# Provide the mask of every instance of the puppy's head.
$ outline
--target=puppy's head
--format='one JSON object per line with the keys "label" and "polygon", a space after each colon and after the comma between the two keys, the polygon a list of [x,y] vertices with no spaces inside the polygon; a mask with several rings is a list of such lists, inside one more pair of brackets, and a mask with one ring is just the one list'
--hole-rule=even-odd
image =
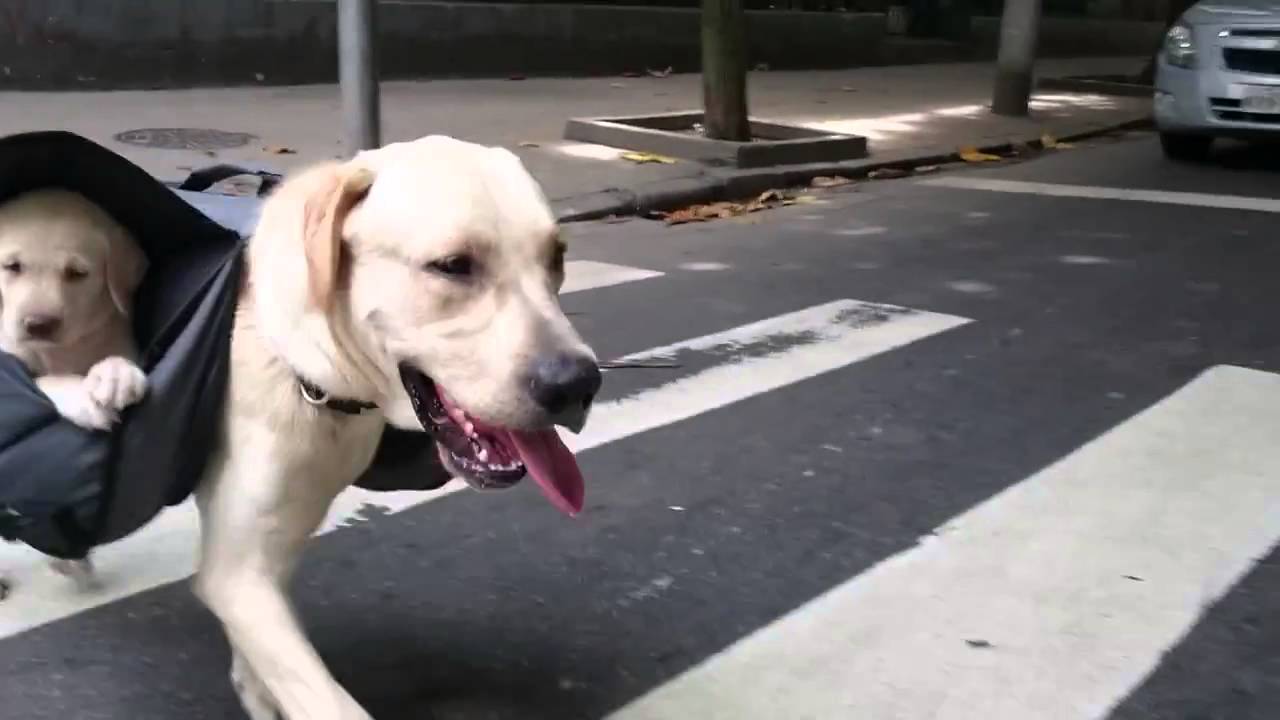
{"label": "puppy's head", "polygon": [[63,190],[41,190],[18,196],[0,206],[0,332],[12,347],[70,347],[115,317],[129,315],[132,295],[146,270],[146,258],[124,229],[107,213],[81,195]]}
{"label": "puppy's head", "polygon": [[316,311],[349,321],[359,350],[350,354],[371,358],[384,377],[382,406],[391,424],[433,432],[447,468],[477,487],[508,487],[528,471],[560,509],[576,513],[582,502],[582,480],[572,456],[556,434],[556,424],[580,431],[602,379],[595,357],[571,325],[559,306],[558,292],[564,278],[565,244],[539,187],[514,154],[438,136],[374,150],[312,176],[303,204],[308,300]]}

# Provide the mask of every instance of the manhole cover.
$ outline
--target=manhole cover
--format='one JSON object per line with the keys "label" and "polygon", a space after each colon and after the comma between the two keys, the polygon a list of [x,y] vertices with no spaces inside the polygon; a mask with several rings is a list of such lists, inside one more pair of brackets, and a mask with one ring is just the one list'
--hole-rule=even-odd
{"label": "manhole cover", "polygon": [[237,148],[248,144],[257,138],[249,133],[230,132],[212,129],[188,128],[149,128],[124,131],[114,136],[114,140],[126,144],[150,148],[184,150],[216,150]]}

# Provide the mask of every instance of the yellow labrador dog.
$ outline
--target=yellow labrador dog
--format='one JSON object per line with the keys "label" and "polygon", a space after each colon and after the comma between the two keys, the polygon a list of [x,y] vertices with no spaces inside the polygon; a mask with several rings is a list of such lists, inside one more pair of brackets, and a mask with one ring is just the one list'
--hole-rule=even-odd
{"label": "yellow labrador dog", "polygon": [[[144,397],[147,378],[136,364],[137,353],[129,319],[133,294],[144,274],[147,260],[127,231],[98,206],[79,194],[57,188],[28,192],[0,205],[0,349],[17,357],[35,377],[37,386],[50,398],[61,415],[88,430],[110,430],[120,412]],[[72,577],[82,588],[93,585],[91,565],[86,561],[53,561],[54,568]]]}
{"label": "yellow labrador dog", "polygon": [[248,271],[234,326],[229,394],[219,449],[196,494],[202,522],[202,554],[193,589],[225,627],[232,652],[231,681],[252,720],[358,720],[370,716],[328,672],[292,610],[284,590],[303,548],[335,498],[369,466],[385,421],[400,428],[430,431],[446,469],[476,488],[506,488],[528,473],[557,508],[572,514],[583,506],[583,480],[573,456],[559,438],[555,425],[580,430],[602,379],[595,357],[561,311],[557,293],[563,280],[565,247],[540,188],[511,152],[435,136],[361,153],[350,161],[321,164],[289,178],[268,198],[248,250]]}

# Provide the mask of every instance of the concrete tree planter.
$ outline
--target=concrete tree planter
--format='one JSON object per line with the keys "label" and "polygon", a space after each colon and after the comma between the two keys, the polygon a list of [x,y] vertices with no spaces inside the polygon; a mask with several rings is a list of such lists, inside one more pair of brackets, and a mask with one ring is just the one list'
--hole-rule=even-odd
{"label": "concrete tree planter", "polygon": [[753,120],[750,124],[754,139],[748,143],[707,139],[698,129],[703,119],[701,111],[621,117],[572,119],[567,123],[564,135],[566,139],[696,161],[710,165],[750,168],[862,159],[868,155],[866,137],[829,133],[802,127]]}

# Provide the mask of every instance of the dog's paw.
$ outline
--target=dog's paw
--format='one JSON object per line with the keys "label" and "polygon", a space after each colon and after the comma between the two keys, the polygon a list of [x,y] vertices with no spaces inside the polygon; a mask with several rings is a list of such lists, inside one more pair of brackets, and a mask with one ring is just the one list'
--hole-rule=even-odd
{"label": "dog's paw", "polygon": [[100,589],[101,585],[95,573],[93,564],[89,557],[79,560],[73,560],[56,558],[51,560],[49,564],[54,571],[72,580],[78,591],[83,592],[88,592]]}
{"label": "dog's paw", "polygon": [[12,585],[6,577],[0,575],[0,601],[5,600],[10,594],[12,590]]}
{"label": "dog's paw", "polygon": [[100,406],[116,413],[140,401],[146,393],[147,381],[145,373],[134,363],[122,357],[112,356],[101,361],[92,367],[84,379],[84,387],[90,398]]}

